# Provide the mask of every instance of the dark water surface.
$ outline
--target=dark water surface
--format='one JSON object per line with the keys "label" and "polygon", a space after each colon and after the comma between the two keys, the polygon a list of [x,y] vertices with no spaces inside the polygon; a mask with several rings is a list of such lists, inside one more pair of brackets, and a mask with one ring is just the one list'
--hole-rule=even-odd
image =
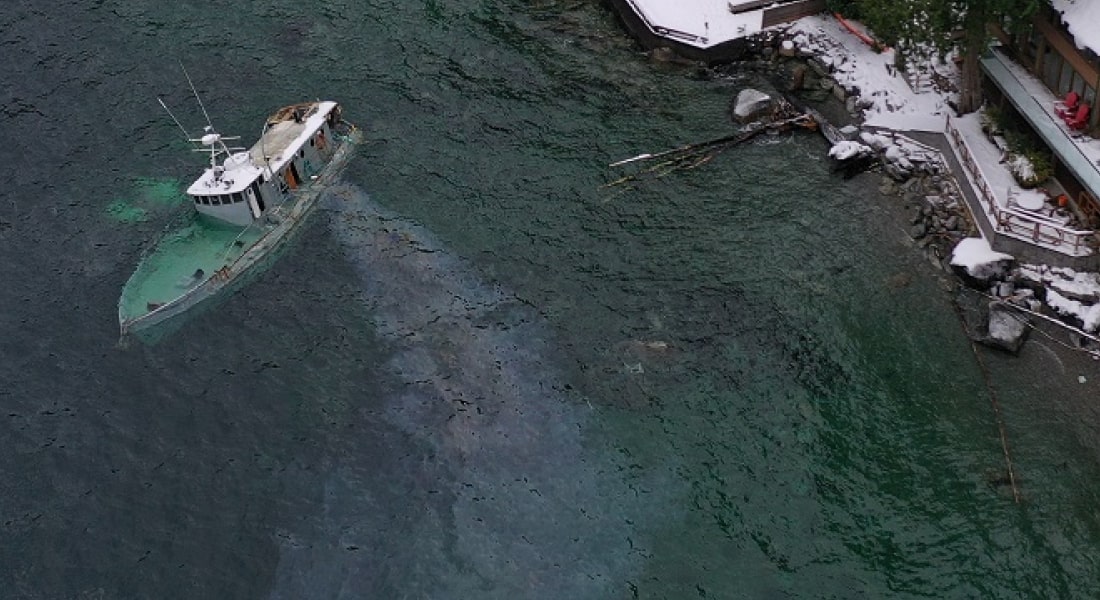
{"label": "dark water surface", "polygon": [[[603,189],[612,160],[728,133],[723,113],[731,94],[756,80],[700,81],[689,71],[645,62],[604,7],[594,2],[319,2],[211,3],[89,0],[49,5],[9,0],[0,27],[7,75],[1,81],[0,162],[10,167],[0,201],[0,402],[0,596],[14,598],[1082,598],[1100,595],[1096,365],[1033,343],[1016,359],[987,353],[1024,497],[1018,506],[997,482],[1005,467],[988,391],[936,272],[907,242],[895,203],[878,197],[874,176],[844,182],[828,173],[822,140],[803,134],[774,136],[726,153],[707,165],[623,191]],[[272,108],[311,97],[338,99],[370,139],[287,255],[248,287],[155,345],[117,346],[116,299],[147,241],[189,208],[179,192],[201,166],[154,100],[160,94],[193,130],[203,123],[175,61],[184,60],[218,127],[251,143]]]}

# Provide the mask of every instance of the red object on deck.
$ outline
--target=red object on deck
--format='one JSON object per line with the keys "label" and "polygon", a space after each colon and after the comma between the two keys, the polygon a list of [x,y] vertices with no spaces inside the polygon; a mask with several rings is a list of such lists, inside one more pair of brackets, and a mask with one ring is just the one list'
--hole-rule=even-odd
{"label": "red object on deck", "polygon": [[1076,114],[1064,116],[1063,119],[1068,127],[1075,130],[1083,130],[1088,121],[1090,108],[1088,104],[1081,104],[1077,109]]}
{"label": "red object on deck", "polygon": [[1058,116],[1064,119],[1072,115],[1078,108],[1080,97],[1077,92],[1070,91],[1066,96],[1064,100],[1055,102],[1055,111]]}

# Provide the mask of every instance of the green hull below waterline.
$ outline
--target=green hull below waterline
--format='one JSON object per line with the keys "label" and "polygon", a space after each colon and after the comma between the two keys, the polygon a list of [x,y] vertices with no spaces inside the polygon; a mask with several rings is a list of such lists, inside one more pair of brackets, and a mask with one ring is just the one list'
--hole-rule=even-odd
{"label": "green hull below waterline", "polygon": [[165,236],[143,260],[123,289],[119,304],[120,325],[133,322],[201,287],[217,277],[218,271],[229,266],[266,233],[263,228],[252,226],[243,228],[227,226],[196,214],[192,221],[184,227]]}

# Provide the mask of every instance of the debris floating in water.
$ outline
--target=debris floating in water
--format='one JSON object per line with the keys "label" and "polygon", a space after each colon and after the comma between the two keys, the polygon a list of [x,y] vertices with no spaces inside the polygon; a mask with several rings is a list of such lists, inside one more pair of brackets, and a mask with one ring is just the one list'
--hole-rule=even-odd
{"label": "debris floating in water", "polygon": [[607,188],[616,186],[646,178],[660,177],[675,171],[686,171],[707,163],[719,153],[731,147],[748,141],[762,133],[784,131],[797,127],[813,130],[817,130],[819,125],[814,116],[805,112],[799,112],[789,101],[781,100],[775,103],[771,116],[756,122],[739,132],[700,142],[688,144],[667,150],[654,153],[644,153],[608,164],[613,168],[639,162],[659,160],[660,161],[636,173],[624,176],[602,186]]}

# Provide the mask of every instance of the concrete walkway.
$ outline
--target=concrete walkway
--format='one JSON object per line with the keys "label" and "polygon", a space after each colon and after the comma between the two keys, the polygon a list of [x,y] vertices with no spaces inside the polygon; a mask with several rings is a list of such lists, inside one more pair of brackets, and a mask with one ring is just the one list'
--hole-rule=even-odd
{"label": "concrete walkway", "polygon": [[1004,234],[996,229],[989,219],[976,192],[967,170],[960,162],[946,135],[938,132],[921,132],[914,131],[900,133],[938,150],[943,157],[970,212],[972,219],[995,250],[1013,255],[1020,262],[1044,264],[1069,267],[1078,270],[1097,270],[1100,266],[1100,257],[1096,254],[1089,256],[1073,256]]}

